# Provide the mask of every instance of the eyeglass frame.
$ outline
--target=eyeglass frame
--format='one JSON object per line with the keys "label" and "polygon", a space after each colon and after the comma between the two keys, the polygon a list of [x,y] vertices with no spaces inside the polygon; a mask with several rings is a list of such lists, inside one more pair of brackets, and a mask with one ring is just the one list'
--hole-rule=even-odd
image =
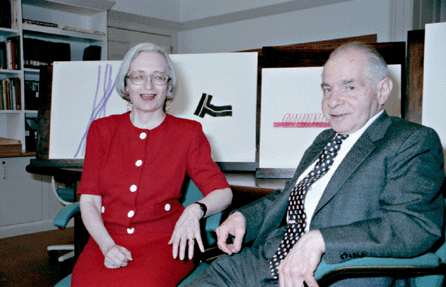
{"label": "eyeglass frame", "polygon": [[[126,75],[125,78],[130,80],[131,83],[137,86],[141,86],[145,84],[146,84],[147,80],[150,79],[150,81],[153,85],[160,86],[166,86],[169,82],[171,79],[167,74],[160,72],[156,72],[150,75],[146,75],[148,74],[142,71],[135,71],[130,74],[131,75]],[[144,75],[145,77],[144,82],[140,84],[135,84],[132,79],[131,76],[135,73],[140,73]],[[163,84],[159,85],[153,82],[153,76],[156,74],[160,74],[166,77],[166,82]]]}

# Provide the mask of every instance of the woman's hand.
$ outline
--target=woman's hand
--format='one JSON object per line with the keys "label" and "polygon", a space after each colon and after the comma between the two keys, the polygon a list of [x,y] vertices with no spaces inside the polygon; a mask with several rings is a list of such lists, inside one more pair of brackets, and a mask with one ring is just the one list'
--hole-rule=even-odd
{"label": "woman's hand", "polygon": [[128,261],[132,261],[133,260],[130,252],[125,248],[121,246],[115,244],[103,252],[105,257],[104,262],[105,267],[112,269],[116,268],[125,267],[128,265]]}
{"label": "woman's hand", "polygon": [[104,262],[105,267],[110,268],[118,268],[127,266],[128,262],[133,260],[130,252],[126,248],[116,245],[114,241],[109,234],[104,225],[101,213],[102,200],[101,196],[94,195],[82,194],[80,200],[80,206],[82,219],[86,228],[98,245],[101,251],[105,257]]}
{"label": "woman's hand", "polygon": [[192,260],[194,253],[195,241],[196,241],[201,251],[204,252],[204,246],[201,238],[200,225],[200,220],[203,215],[203,212],[198,204],[191,204],[186,208],[181,216],[178,220],[171,238],[168,244],[172,244],[173,249],[172,252],[175,259],[179,256],[180,260],[184,260],[186,251],[186,245],[188,249],[188,258]]}

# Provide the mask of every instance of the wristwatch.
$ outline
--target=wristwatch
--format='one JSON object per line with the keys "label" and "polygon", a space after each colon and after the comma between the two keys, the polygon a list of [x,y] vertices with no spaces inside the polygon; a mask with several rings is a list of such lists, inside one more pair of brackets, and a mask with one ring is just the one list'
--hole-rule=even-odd
{"label": "wristwatch", "polygon": [[199,219],[205,218],[204,217],[206,214],[207,210],[207,206],[204,204],[200,202],[195,202],[195,204],[198,204],[203,212],[203,216]]}

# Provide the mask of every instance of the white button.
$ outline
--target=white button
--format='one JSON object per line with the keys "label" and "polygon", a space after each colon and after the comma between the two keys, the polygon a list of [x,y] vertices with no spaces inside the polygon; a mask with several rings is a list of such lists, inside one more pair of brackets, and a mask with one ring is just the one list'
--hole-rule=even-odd
{"label": "white button", "polygon": [[140,139],[145,139],[147,136],[148,135],[144,132],[143,131],[140,135]]}
{"label": "white button", "polygon": [[102,205],[101,212],[104,213],[105,209],[104,205],[103,207]]}
{"label": "white button", "polygon": [[134,232],[134,228],[127,228],[128,235],[129,234],[133,234]]}
{"label": "white button", "polygon": [[166,204],[164,208],[166,210],[164,211],[169,211],[171,209],[171,205],[170,204]]}
{"label": "white button", "polygon": [[135,213],[134,212],[133,210],[132,210],[128,212],[128,216],[129,218],[133,217]]}
{"label": "white button", "polygon": [[137,190],[137,186],[136,185],[132,185],[130,188],[131,193],[132,192],[135,192]]}
{"label": "white button", "polygon": [[142,165],[142,160],[137,160],[135,164],[137,167],[138,165],[138,167]]}

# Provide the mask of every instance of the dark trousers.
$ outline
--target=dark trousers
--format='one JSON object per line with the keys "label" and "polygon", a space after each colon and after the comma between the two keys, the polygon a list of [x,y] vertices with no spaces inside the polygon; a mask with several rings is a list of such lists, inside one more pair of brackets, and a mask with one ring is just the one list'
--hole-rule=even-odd
{"label": "dark trousers", "polygon": [[[262,251],[256,248],[244,248],[242,252],[231,256],[223,255],[216,259],[207,270],[202,273],[197,279],[185,286],[187,287],[208,286],[248,287],[271,286],[279,286],[278,280],[274,280],[271,275],[269,267],[269,259],[263,257]],[[399,282],[395,285],[394,279],[389,277],[370,277],[366,278],[354,278],[341,280],[329,286],[335,287],[380,286],[378,287],[395,286],[406,286],[406,284]]]}

